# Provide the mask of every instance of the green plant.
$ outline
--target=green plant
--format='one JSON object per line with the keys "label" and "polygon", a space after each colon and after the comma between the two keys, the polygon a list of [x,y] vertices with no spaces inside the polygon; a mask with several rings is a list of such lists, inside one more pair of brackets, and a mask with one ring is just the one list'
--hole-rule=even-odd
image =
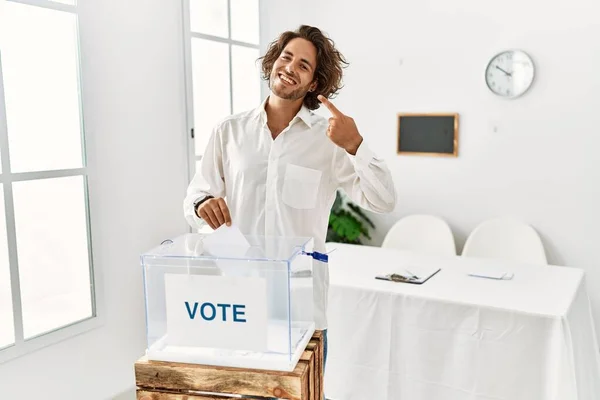
{"label": "green plant", "polygon": [[330,213],[327,237],[327,242],[337,242],[355,244],[362,244],[362,240],[371,238],[369,234],[369,227],[375,228],[374,224],[366,215],[361,208],[354,204],[338,191]]}

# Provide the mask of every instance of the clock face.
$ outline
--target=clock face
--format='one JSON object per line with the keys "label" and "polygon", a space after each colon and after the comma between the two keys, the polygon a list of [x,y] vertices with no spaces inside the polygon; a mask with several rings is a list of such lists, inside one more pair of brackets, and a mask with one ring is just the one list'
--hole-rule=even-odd
{"label": "clock face", "polygon": [[529,88],[533,81],[535,70],[534,65],[531,59],[525,52],[517,50],[510,50],[501,53],[492,58],[486,69],[485,76],[488,88],[494,93],[503,97],[512,98],[518,97],[525,93]]}

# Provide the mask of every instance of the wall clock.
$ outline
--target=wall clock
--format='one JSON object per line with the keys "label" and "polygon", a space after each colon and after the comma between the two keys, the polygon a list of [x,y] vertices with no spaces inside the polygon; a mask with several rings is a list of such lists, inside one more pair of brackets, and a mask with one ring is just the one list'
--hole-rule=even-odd
{"label": "wall clock", "polygon": [[487,86],[494,94],[507,98],[516,98],[524,94],[531,87],[535,74],[535,66],[530,56],[522,50],[508,50],[495,55],[488,64],[485,73],[485,78]]}

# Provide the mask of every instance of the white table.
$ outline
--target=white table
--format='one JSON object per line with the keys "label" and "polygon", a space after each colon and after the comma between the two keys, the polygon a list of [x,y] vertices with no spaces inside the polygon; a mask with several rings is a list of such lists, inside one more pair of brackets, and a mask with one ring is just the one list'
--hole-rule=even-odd
{"label": "white table", "polygon": [[[328,311],[328,332],[329,348],[324,391],[329,399],[342,400],[594,400],[600,399],[600,359],[583,271],[576,268],[520,265],[466,257],[440,258],[381,248],[328,243],[328,251],[336,249],[330,256],[330,285]],[[402,266],[409,268],[428,265],[440,266],[442,270],[422,285],[375,280],[374,276],[381,273],[402,272]],[[513,280],[496,280],[470,277],[466,274],[473,268],[501,267],[515,272]]]}

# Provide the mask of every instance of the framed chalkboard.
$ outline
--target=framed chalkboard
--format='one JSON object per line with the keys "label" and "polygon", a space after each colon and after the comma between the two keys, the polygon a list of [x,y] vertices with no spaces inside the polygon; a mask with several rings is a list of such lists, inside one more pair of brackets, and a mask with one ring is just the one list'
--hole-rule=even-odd
{"label": "framed chalkboard", "polygon": [[398,113],[397,118],[398,135],[397,148],[397,154],[408,155],[445,156],[456,157],[458,154],[458,114],[412,114]]}

